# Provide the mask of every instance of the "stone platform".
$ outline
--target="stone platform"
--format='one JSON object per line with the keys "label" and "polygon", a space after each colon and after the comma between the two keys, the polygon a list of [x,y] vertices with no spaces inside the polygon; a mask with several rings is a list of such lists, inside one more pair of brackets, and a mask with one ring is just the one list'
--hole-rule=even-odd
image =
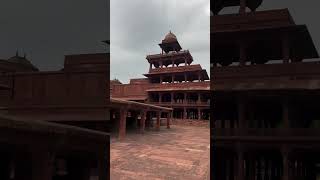
{"label": "stone platform", "polygon": [[170,130],[163,127],[162,126],[160,131],[149,130],[144,134],[128,133],[125,140],[119,141],[116,137],[112,137],[110,146],[111,150],[110,160],[111,170],[111,180],[132,180],[136,179],[143,180],[169,180],[173,179],[198,180],[209,180],[210,178],[209,172],[210,152],[210,129],[202,127],[182,126],[173,125]]}

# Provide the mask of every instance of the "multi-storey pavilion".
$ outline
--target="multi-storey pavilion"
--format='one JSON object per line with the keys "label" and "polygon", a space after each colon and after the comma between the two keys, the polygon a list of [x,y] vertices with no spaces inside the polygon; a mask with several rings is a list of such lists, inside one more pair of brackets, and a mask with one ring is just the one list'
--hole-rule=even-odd
{"label": "multi-storey pavilion", "polygon": [[147,78],[139,79],[131,79],[129,84],[114,84],[112,88],[112,97],[128,100],[143,102],[166,107],[173,108],[173,118],[176,120],[184,120],[189,119],[202,120],[209,119],[209,80],[207,72],[198,64],[192,65],[193,59],[188,50],[180,50],[182,49],[175,35],[171,32],[169,32],[159,45],[163,52],[159,54],[148,55],[146,58],[150,65],[148,73],[144,74]]}
{"label": "multi-storey pavilion", "polygon": [[[318,126],[320,115],[318,106],[320,85],[320,62],[306,62],[306,59],[318,58],[318,54],[315,48],[306,25],[296,25],[287,9],[263,11],[254,11],[263,1],[255,0],[222,0],[213,2],[211,9],[214,14],[211,18],[211,87],[214,99],[212,116],[213,120],[212,141],[214,178],[221,180],[270,179],[274,180],[281,179],[316,179],[319,175],[319,166],[320,136]],[[240,6],[239,14],[218,15],[220,10],[227,6]],[[246,12],[246,7],[253,11]]]}

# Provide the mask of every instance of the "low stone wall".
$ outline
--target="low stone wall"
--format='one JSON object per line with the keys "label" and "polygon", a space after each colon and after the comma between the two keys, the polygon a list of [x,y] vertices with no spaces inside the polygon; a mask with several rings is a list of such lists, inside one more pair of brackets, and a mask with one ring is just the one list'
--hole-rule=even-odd
{"label": "low stone wall", "polygon": [[192,126],[207,127],[209,128],[210,126],[209,120],[201,120],[187,119],[185,120],[181,119],[171,119],[171,124],[174,125],[179,125]]}

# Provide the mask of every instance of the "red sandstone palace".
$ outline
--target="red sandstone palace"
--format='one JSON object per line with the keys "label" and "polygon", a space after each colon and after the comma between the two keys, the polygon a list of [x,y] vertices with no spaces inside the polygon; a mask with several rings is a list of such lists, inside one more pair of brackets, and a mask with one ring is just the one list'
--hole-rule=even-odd
{"label": "red sandstone palace", "polygon": [[[211,9],[214,14],[211,18],[211,88],[214,101],[212,111],[211,155],[213,159],[211,165],[213,171],[212,178],[218,180],[315,180],[320,178],[320,135],[319,131],[320,67],[319,61],[307,62],[307,59],[319,58],[311,36],[306,25],[296,25],[288,10],[284,9],[260,11],[255,11],[261,4],[263,0],[215,0],[211,5]],[[231,14],[219,14],[220,10],[231,6],[239,6],[239,13]],[[249,13],[247,7],[251,10]]]}
{"label": "red sandstone palace", "polygon": [[[122,84],[117,81],[111,81],[111,96],[118,99],[138,102],[165,107],[173,109],[172,116],[174,122],[185,122],[189,120],[209,120],[210,102],[210,83],[208,75],[205,69],[202,69],[201,65],[197,64],[192,64],[193,58],[188,50],[182,50],[176,36],[171,32],[169,32],[159,45],[163,51],[159,54],[153,54],[146,57],[147,61],[150,65],[149,71],[145,74],[146,78],[136,79],[131,79],[129,84]],[[161,117],[165,117],[164,113]]]}
{"label": "red sandstone palace", "polygon": [[109,54],[105,53],[72,55],[66,55],[64,67],[62,70],[48,72],[40,71],[25,57],[18,54],[6,60],[0,60],[0,175],[0,179],[29,180],[46,180],[79,179],[88,180],[92,178],[103,180],[109,179],[109,134],[101,131],[107,131],[109,106]]}

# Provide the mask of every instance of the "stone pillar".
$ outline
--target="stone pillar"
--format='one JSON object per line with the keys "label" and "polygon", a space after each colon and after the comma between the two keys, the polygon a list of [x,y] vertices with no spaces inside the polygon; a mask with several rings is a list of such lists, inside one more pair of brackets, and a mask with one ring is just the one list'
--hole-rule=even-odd
{"label": "stone pillar", "polygon": [[163,81],[162,77],[163,78],[160,74],[160,83],[161,85]]}
{"label": "stone pillar", "polygon": [[161,60],[159,63],[159,67],[162,68],[163,66],[163,62]]}
{"label": "stone pillar", "polygon": [[244,168],[244,153],[242,149],[238,149],[237,156],[238,154],[238,176],[237,180],[244,180],[245,173]]}
{"label": "stone pillar", "polygon": [[186,120],[187,118],[187,114],[186,107],[184,107],[183,119]]}
{"label": "stone pillar", "polygon": [[54,157],[53,153],[43,149],[35,149],[32,153],[32,163],[31,161],[32,169],[32,180],[52,180],[53,173],[54,167]]}
{"label": "stone pillar", "polygon": [[145,127],[145,123],[146,119],[147,111],[143,110],[141,112],[140,127],[140,131],[143,135]]}
{"label": "stone pillar", "polygon": [[135,123],[135,128],[138,128],[138,113],[136,112],[132,113],[134,114],[134,123],[135,121],[134,125]]}
{"label": "stone pillar", "polygon": [[201,120],[201,109],[200,108],[196,109],[198,110],[198,120]]}
{"label": "stone pillar", "polygon": [[187,59],[185,57],[184,61],[185,59],[185,66],[187,66]]}
{"label": "stone pillar", "polygon": [[240,3],[239,14],[245,14],[246,12],[246,0],[240,0]]}
{"label": "stone pillar", "polygon": [[184,73],[184,81],[187,82],[187,75],[188,74]]}
{"label": "stone pillar", "polygon": [[159,92],[159,103],[163,102],[162,101],[162,93]]}
{"label": "stone pillar", "polygon": [[239,49],[240,47],[239,64],[241,66],[245,66],[247,58],[246,49],[246,43],[242,42],[240,42],[240,46]]}
{"label": "stone pillar", "polygon": [[282,40],[282,49],[283,63],[289,63],[290,55],[290,45],[288,37],[285,35]]}
{"label": "stone pillar", "polygon": [[175,77],[174,73],[172,76],[172,83],[174,83]]}
{"label": "stone pillar", "polygon": [[198,97],[197,102],[199,104],[201,104],[201,95],[202,94],[198,93]]}
{"label": "stone pillar", "polygon": [[120,109],[120,116],[119,123],[120,121],[119,126],[119,138],[120,140],[124,139],[124,138],[126,134],[126,121],[127,113],[127,109],[123,108],[124,109]]}
{"label": "stone pillar", "polygon": [[245,103],[244,98],[240,97],[238,99],[238,122],[239,128],[245,128],[246,126],[246,125],[245,118],[246,120],[245,113]]}
{"label": "stone pillar", "polygon": [[171,104],[175,103],[174,102],[174,94],[175,93],[171,92]]}
{"label": "stone pillar", "polygon": [[157,111],[157,116],[156,129],[158,132],[160,129],[160,121],[161,115],[161,111]]}
{"label": "stone pillar", "polygon": [[187,96],[186,98],[187,94],[188,93],[184,93],[184,99],[183,104],[187,104]]}
{"label": "stone pillar", "polygon": [[174,67],[175,63],[174,65],[174,60],[172,60],[172,67]]}
{"label": "stone pillar", "polygon": [[284,127],[286,128],[290,128],[289,115],[289,104],[288,99],[289,98],[285,97],[282,102],[282,119],[283,117]]}
{"label": "stone pillar", "polygon": [[198,81],[201,82],[201,74],[202,73],[198,72]]}
{"label": "stone pillar", "polygon": [[283,169],[283,175],[282,180],[289,180],[289,165],[288,154],[289,154],[287,149],[285,147],[282,151]]}
{"label": "stone pillar", "polygon": [[167,121],[167,129],[170,129],[170,122],[172,114],[171,112],[168,112]]}

